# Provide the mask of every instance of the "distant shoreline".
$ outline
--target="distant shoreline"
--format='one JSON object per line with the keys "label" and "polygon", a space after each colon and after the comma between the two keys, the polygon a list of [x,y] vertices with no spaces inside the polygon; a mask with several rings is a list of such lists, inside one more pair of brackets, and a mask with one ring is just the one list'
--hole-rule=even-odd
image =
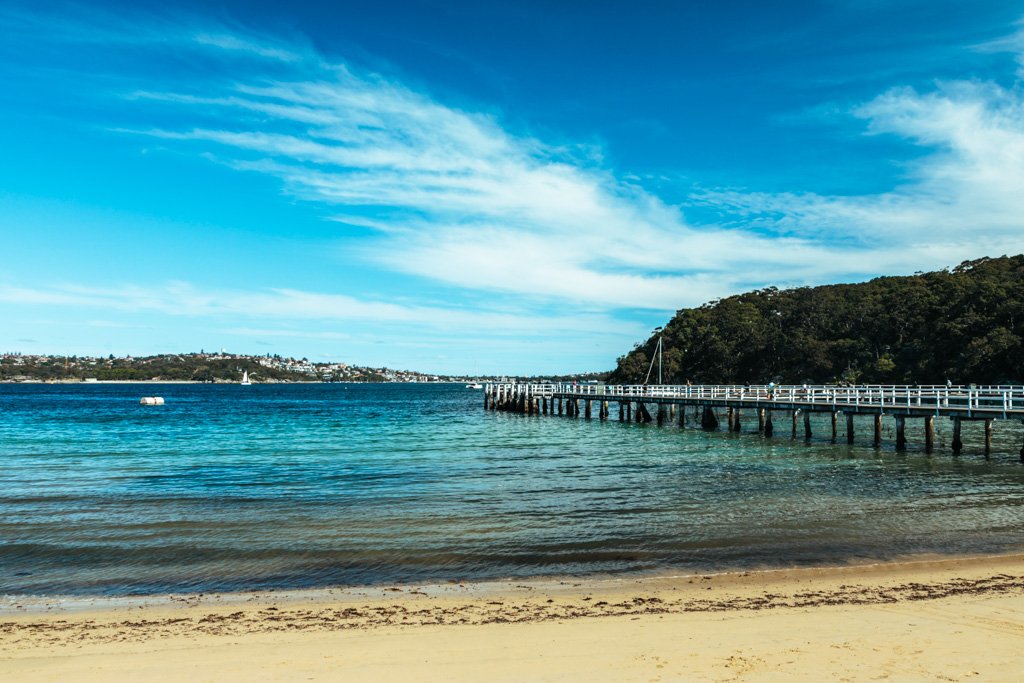
{"label": "distant shoreline", "polygon": [[[0,384],[7,385],[131,385],[158,385],[162,384],[201,385],[241,385],[236,381],[219,381],[209,382],[194,380],[95,380],[91,381],[81,380],[0,380]],[[463,384],[467,382],[454,380],[448,381],[414,382],[398,381],[331,381],[311,380],[307,381],[299,380],[281,380],[277,381],[254,381],[251,386],[291,384],[299,385],[314,384],[406,384],[429,385],[453,385]]]}

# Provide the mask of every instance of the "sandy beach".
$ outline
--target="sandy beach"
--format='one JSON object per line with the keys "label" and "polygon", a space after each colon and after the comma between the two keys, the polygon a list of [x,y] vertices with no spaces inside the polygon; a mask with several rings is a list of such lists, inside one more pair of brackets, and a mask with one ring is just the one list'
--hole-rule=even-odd
{"label": "sandy beach", "polygon": [[0,610],[0,676],[10,681],[125,680],[232,681],[236,680],[599,681],[967,680],[1018,681],[1024,668],[1024,555],[957,559],[928,559],[877,565],[698,575],[335,589],[136,598],[6,599]]}

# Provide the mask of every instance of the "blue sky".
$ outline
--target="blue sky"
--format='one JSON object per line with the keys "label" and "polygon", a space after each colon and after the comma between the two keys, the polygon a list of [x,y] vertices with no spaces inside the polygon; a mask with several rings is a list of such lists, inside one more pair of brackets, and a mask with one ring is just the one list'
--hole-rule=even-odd
{"label": "blue sky", "polygon": [[222,348],[442,372],[541,373],[604,369],[678,309],[756,287],[814,285],[952,266],[964,259],[1024,252],[1024,2],[846,2],[787,3],[353,2],[3,3],[0,7],[0,238],[0,351],[139,354]]}

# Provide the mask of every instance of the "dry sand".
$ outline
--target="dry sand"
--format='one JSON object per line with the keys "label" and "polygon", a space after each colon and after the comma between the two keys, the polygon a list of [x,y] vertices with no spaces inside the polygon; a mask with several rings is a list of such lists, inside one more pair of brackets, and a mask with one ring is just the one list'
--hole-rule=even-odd
{"label": "dry sand", "polygon": [[559,580],[503,583],[162,597],[151,599],[9,601],[0,606],[0,681],[251,681],[276,680],[413,681],[828,681],[832,680],[943,681],[1024,681],[1024,555],[987,558],[919,561],[857,567],[622,579]]}

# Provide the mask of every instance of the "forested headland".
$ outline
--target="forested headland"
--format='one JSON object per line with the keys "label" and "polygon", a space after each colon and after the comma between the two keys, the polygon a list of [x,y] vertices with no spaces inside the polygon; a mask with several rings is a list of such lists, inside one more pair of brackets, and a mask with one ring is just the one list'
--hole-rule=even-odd
{"label": "forested headland", "polygon": [[697,308],[679,310],[665,326],[620,359],[608,382],[639,383],[645,380],[660,336],[663,344],[663,375],[665,383],[712,383],[719,384],[828,382],[938,384],[949,379],[955,383],[1020,383],[1024,377],[1024,255],[967,261],[952,269],[906,276],[877,278],[868,282],[787,289],[767,288],[713,301]]}

